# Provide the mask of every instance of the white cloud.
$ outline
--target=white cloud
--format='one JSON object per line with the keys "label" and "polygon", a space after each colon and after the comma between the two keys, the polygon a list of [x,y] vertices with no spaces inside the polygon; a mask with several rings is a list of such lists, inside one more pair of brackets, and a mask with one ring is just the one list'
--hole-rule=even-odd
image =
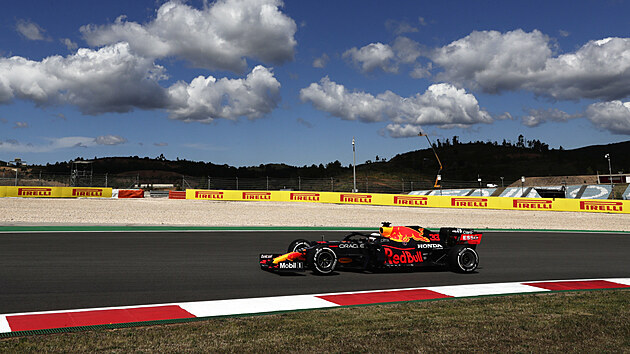
{"label": "white cloud", "polygon": [[615,134],[621,134],[630,135],[630,102],[623,102],[616,100],[609,102],[602,102],[589,105],[586,110],[586,115],[589,120],[598,127],[609,131]]}
{"label": "white cloud", "polygon": [[425,65],[418,62],[418,58],[422,56],[426,56],[426,50],[417,42],[403,36],[398,36],[391,44],[373,43],[367,45],[359,49],[354,47],[344,52],[342,57],[352,63],[365,73],[370,73],[378,69],[390,73],[397,73],[402,65],[414,66],[409,75],[414,78],[422,78],[431,76],[430,72],[432,65],[430,62]]}
{"label": "white cloud", "polygon": [[104,47],[97,51],[88,49],[79,49],[77,53],[66,57],[56,56],[48,57],[39,62],[20,57],[0,58],[0,103],[8,103],[14,98],[30,100],[41,106],[64,104],[76,105],[84,114],[98,114],[106,112],[128,112],[135,108],[148,109],[161,108],[166,100],[164,91],[156,82],[165,77],[163,68],[150,60],[131,53],[127,44],[120,43],[113,46]]}
{"label": "white cloud", "polygon": [[92,137],[87,137],[73,136],[75,137],[45,138],[49,142],[46,144],[41,144],[23,143],[13,139],[2,141],[0,141],[0,151],[5,152],[41,153],[49,152],[63,149],[78,148],[86,148],[93,147],[97,145],[102,145],[98,141],[100,137],[96,138]]}
{"label": "white cloud", "polygon": [[20,57],[0,58],[0,103],[9,103],[15,98],[29,100],[40,106],[68,104],[77,106],[83,113],[95,115],[107,112],[127,112],[136,109],[166,109],[172,118],[190,121],[210,121],[216,118],[235,120],[240,116],[257,118],[270,112],[277,107],[280,97],[279,92],[280,84],[269,69],[259,66],[253,69],[246,79],[216,79],[212,76],[195,78],[190,84],[179,81],[168,88],[161,87],[158,82],[166,78],[165,69],[149,59],[133,54],[127,43],[120,43],[95,50],[81,48],[77,53],[66,57],[52,56],[37,62]]}
{"label": "white cloud", "polygon": [[45,30],[35,23],[29,20],[18,19],[16,26],[16,29],[21,35],[30,40],[43,40],[48,41],[51,39],[44,35]]}
{"label": "white cloud", "polygon": [[30,125],[26,122],[17,121],[19,122],[15,122],[14,129],[24,128],[28,128],[29,126]]}
{"label": "white cloud", "polygon": [[60,42],[64,44],[67,48],[68,50],[72,51],[77,49],[78,48],[78,44],[75,42],[74,42],[68,38],[62,38],[64,39],[60,39]]}
{"label": "white cloud", "polygon": [[583,117],[583,114],[576,114],[572,115],[560,110],[553,108],[554,109],[532,109],[528,110],[528,114],[522,117],[521,118],[523,124],[529,127],[535,127],[539,125],[548,121],[559,122],[566,122],[571,119]]}
{"label": "white cloud", "polygon": [[127,139],[123,137],[115,135],[106,135],[104,136],[98,136],[95,140],[96,144],[101,145],[118,145],[123,144],[127,142]]}
{"label": "white cloud", "polygon": [[399,70],[394,60],[395,56],[394,52],[389,45],[380,43],[371,43],[359,49],[355,47],[352,48],[343,53],[343,58],[349,60],[356,65],[360,67],[363,72],[370,73],[377,69],[381,69],[385,72],[395,73]]}
{"label": "white cloud", "polygon": [[280,100],[280,84],[275,78],[270,70],[262,66],[257,66],[248,75],[246,79],[228,79],[224,78],[218,80],[211,76],[206,77],[200,76],[192,80],[190,84],[181,81],[171,86],[168,90],[170,103],[168,110],[171,118],[187,121],[197,121],[208,123],[217,118],[234,120],[240,116],[245,116],[251,119],[258,118],[276,108]]}
{"label": "white cloud", "polygon": [[413,70],[409,74],[411,78],[418,79],[427,78],[431,76],[432,64],[433,63],[429,63],[425,66],[420,65],[422,64],[416,64],[416,65]]}
{"label": "white cloud", "polygon": [[[390,19],[385,22],[385,27],[390,31],[397,35],[405,33],[415,33],[419,31],[418,28],[409,23],[405,21],[401,21]],[[424,20],[421,17],[419,18]]]}
{"label": "white cloud", "polygon": [[583,98],[611,100],[623,98],[630,94],[630,38],[611,38],[595,41],[590,41],[574,52],[554,56],[554,42],[546,35],[537,30],[525,32],[521,29],[504,33],[493,31],[476,31],[465,37],[435,50],[429,55],[433,62],[445,70],[435,77],[440,80],[490,93],[498,93],[504,91],[526,90],[541,95],[561,100],[575,100]]}
{"label": "white cloud", "polygon": [[299,117],[296,121],[300,124],[310,129],[311,128],[313,127],[313,124],[308,121],[304,120],[303,118]]}
{"label": "white cloud", "polygon": [[174,56],[188,61],[197,67],[228,70],[241,73],[246,67],[246,57],[255,58],[264,62],[278,64],[292,60],[297,43],[294,37],[297,28],[294,21],[279,10],[283,3],[279,0],[220,0],[206,5],[200,10],[178,1],[167,1],[157,11],[156,18],[149,23],[143,24],[127,21],[124,16],[119,17],[114,23],[100,26],[90,25],[81,27],[81,32],[90,45],[95,46],[109,45],[122,41],[128,42],[133,50],[143,56],[157,58]]}
{"label": "white cloud", "polygon": [[312,66],[316,68],[324,68],[328,62],[329,60],[329,58],[327,54],[325,52],[323,55],[318,58],[317,58],[313,61]]}
{"label": "white cloud", "polygon": [[488,92],[495,93],[505,90],[515,90],[521,88],[527,80],[533,73],[544,70],[547,59],[551,57],[552,51],[549,45],[549,38],[537,30],[527,33],[519,29],[503,34],[497,31],[477,31],[444,47],[436,49],[430,56],[434,63],[442,67],[445,71],[438,74],[436,79],[452,82]]}
{"label": "white cloud", "polygon": [[391,136],[396,137],[409,136],[413,130],[417,134],[422,125],[436,125],[442,128],[467,127],[479,123],[490,123],[494,120],[488,113],[480,108],[475,97],[464,90],[445,83],[431,85],[423,94],[419,93],[412,97],[404,98],[389,91],[376,95],[363,92],[349,92],[344,86],[331,81],[325,76],[319,83],[314,83],[300,91],[300,97],[303,102],[311,102],[315,108],[346,120],[359,120],[365,122],[391,121],[387,128]]}
{"label": "white cloud", "polygon": [[406,37],[401,36],[396,38],[392,46],[395,53],[398,61],[406,64],[415,63],[418,57],[422,55],[422,49],[418,43]]}

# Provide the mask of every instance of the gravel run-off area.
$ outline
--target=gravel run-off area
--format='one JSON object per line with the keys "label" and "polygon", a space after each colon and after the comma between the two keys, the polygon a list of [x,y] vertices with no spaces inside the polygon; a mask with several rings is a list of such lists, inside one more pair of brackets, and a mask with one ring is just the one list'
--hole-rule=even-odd
{"label": "gravel run-off area", "polygon": [[131,225],[214,226],[281,226],[314,227],[377,227],[384,221],[397,225],[418,225],[430,228],[437,228],[447,226],[467,228],[512,229],[589,230],[620,231],[630,231],[630,214],[540,211],[517,211],[374,206],[286,202],[245,202],[182,200],[174,200],[162,198],[127,199],[40,199],[0,198],[0,226],[52,225]]}

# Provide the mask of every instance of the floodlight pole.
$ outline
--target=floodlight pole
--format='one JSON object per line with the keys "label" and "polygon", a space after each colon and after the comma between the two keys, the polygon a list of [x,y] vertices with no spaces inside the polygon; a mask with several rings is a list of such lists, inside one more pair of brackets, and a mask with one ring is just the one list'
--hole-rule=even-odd
{"label": "floodlight pole", "polygon": [[[605,156],[605,157],[608,161],[609,169],[609,176],[611,188],[611,195],[613,192],[613,184],[612,175],[611,162],[610,155],[608,152]],[[614,199],[614,195],[613,193],[613,197]]]}
{"label": "floodlight pole", "polygon": [[356,162],[355,143],[355,139],[354,136],[352,140],[353,156],[353,191],[351,192],[355,193],[358,192],[356,185]]}
{"label": "floodlight pole", "polygon": [[[417,135],[420,136],[425,136],[437,160],[439,165],[439,169],[437,175],[441,177],[441,172],[443,168],[443,167],[435,149],[433,145],[429,139],[428,135],[421,132]],[[434,188],[437,188],[439,185],[441,188],[441,178],[436,177]]]}
{"label": "floodlight pole", "polygon": [[478,179],[477,179],[479,184],[480,190],[480,196],[483,196],[483,190],[481,182],[481,179],[479,175],[478,174]]}
{"label": "floodlight pole", "polygon": [[23,161],[19,158],[15,158],[13,161],[9,161],[9,163],[11,163],[15,164],[16,169],[15,172],[16,172],[15,179],[15,186],[17,186],[18,180],[18,174],[19,166],[26,163],[27,162]]}

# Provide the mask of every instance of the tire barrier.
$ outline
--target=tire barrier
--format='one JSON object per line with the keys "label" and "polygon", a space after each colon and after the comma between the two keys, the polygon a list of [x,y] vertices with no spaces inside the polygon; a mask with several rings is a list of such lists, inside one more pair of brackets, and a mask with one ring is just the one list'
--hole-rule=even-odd
{"label": "tire barrier", "polygon": [[472,209],[522,210],[553,211],[595,212],[612,213],[630,213],[630,201],[614,200],[591,200],[568,199],[490,197],[480,196],[469,196],[465,197],[408,195],[396,194],[362,193],[314,192],[280,191],[212,190],[188,189],[186,193],[186,199],[225,201],[251,201],[302,202],[325,203],[371,205],[443,208]]}
{"label": "tire barrier", "polygon": [[117,198],[144,198],[144,190],[142,189],[120,189],[116,191],[118,191]]}

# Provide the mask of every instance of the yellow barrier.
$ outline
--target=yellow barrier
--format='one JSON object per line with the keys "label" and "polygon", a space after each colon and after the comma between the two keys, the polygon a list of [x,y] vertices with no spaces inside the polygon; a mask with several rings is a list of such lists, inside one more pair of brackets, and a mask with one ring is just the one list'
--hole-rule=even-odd
{"label": "yellow barrier", "polygon": [[186,194],[186,199],[229,201],[268,201],[329,203],[418,207],[514,210],[537,210],[618,213],[630,213],[630,201],[615,200],[571,199],[520,198],[498,197],[480,197],[425,196],[394,194],[363,193],[311,192],[283,191],[252,191],[187,189]]}
{"label": "yellow barrier", "polygon": [[45,198],[112,198],[112,188],[77,187],[49,187],[13,186],[7,186],[5,187],[0,187],[0,196],[5,197]]}

